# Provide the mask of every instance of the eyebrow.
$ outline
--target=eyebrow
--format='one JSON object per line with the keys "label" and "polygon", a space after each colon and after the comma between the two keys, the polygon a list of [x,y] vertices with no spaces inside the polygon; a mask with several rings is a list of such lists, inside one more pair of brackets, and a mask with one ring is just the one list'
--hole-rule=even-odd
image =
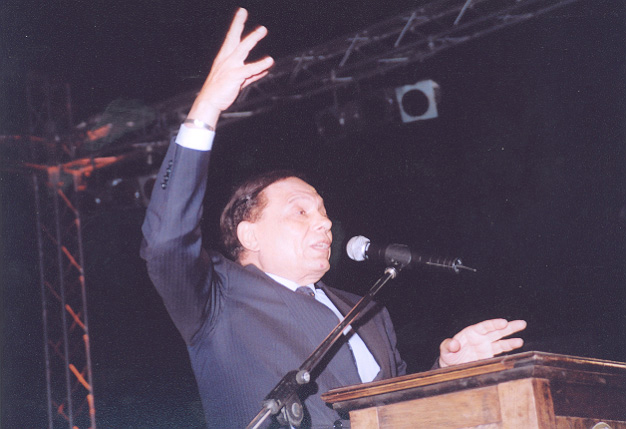
{"label": "eyebrow", "polygon": [[321,206],[325,207],[323,198],[318,194],[313,195],[306,193],[298,193],[298,194],[291,196],[287,201],[288,205],[298,201],[299,200],[303,199],[315,201],[319,201],[321,202]]}

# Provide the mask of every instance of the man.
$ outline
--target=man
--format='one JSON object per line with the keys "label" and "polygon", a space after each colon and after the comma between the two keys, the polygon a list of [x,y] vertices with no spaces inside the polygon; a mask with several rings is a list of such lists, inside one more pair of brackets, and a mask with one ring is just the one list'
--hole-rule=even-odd
{"label": "man", "polygon": [[[268,57],[246,64],[246,59],[250,51],[268,32],[261,26],[242,39],[247,12],[241,8],[236,14],[207,79],[176,139],[169,148],[160,171],[143,227],[145,240],[142,249],[150,276],[187,345],[209,427],[242,428],[259,412],[264,397],[288,370],[296,369],[358,299],[355,295],[325,286],[320,280],[330,267],[331,222],[326,213],[323,201],[314,188],[291,173],[274,172],[249,180],[236,191],[222,214],[221,224],[226,250],[235,263],[216,252],[203,250],[200,223],[214,130],[220,114],[233,103],[241,89],[266,75],[274,60]],[[305,410],[304,427],[349,427],[349,422],[324,403],[318,395],[332,388],[402,375],[407,367],[398,354],[392,323],[386,310],[372,304],[363,319],[357,322],[313,373],[314,380],[300,392]],[[526,322],[494,319],[471,326],[441,344],[438,364],[442,367],[488,357],[520,347],[523,340],[502,338],[523,329]]]}

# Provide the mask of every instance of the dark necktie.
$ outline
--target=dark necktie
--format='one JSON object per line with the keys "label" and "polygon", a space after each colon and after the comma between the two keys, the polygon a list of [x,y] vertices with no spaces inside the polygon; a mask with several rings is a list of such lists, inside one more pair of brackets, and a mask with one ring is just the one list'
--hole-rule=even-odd
{"label": "dark necktie", "polygon": [[315,298],[315,292],[310,287],[306,286],[301,286],[296,289],[296,292],[306,295],[310,297]]}

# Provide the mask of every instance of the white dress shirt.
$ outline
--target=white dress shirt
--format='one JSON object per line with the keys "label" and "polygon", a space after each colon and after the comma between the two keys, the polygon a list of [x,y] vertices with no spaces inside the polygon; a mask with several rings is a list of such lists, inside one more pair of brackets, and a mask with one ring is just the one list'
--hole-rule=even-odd
{"label": "white dress shirt", "polygon": [[[347,326],[342,334],[349,336],[348,342],[354,356],[358,372],[362,382],[369,382],[373,380],[380,371],[380,367],[369,350],[366,345],[356,332],[353,332],[351,326]],[[317,289],[312,285],[307,285],[315,294],[315,299],[330,309],[337,317],[339,321],[343,321],[343,316],[332,302],[321,289]],[[277,282],[295,292],[299,285],[295,282],[269,273],[265,273]]]}

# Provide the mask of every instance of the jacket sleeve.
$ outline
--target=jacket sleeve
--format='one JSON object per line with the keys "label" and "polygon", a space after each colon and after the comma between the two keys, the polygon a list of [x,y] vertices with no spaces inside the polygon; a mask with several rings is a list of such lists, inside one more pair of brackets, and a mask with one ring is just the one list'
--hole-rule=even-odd
{"label": "jacket sleeve", "polygon": [[172,140],[158,174],[142,228],[144,237],[141,248],[141,257],[146,260],[148,273],[153,283],[161,296],[172,319],[186,342],[191,344],[196,333],[215,316],[217,284],[211,259],[208,253],[203,249],[200,223],[202,215],[202,206],[207,184],[208,168],[211,153],[184,148]]}

